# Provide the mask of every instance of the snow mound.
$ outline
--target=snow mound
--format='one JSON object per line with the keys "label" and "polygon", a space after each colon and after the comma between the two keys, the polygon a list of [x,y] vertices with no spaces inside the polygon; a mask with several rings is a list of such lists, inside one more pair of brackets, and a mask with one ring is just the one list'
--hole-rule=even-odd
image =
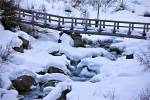
{"label": "snow mound", "polygon": [[91,57],[100,56],[104,55],[108,53],[105,49],[101,48],[81,48],[67,47],[62,47],[60,51],[61,52],[65,54],[69,59],[76,61],[78,61],[84,58]]}
{"label": "snow mound", "polygon": [[40,82],[47,82],[51,80],[57,80],[62,82],[66,81],[67,82],[71,82],[72,80],[67,76],[63,74],[57,73],[54,73],[50,74],[46,74],[41,77],[40,76],[40,80],[39,78]]}
{"label": "snow mound", "polygon": [[31,36],[29,35],[25,32],[21,31],[17,31],[16,34],[16,35],[25,39],[29,41],[31,41],[36,40]]}
{"label": "snow mound", "polygon": [[21,76],[25,75],[30,76],[31,76],[36,79],[36,75],[32,72],[28,70],[24,70],[26,69],[22,70],[21,70],[13,72],[10,77],[10,80],[14,80]]}
{"label": "snow mound", "polygon": [[13,33],[13,32],[6,30],[2,30],[0,33],[0,37],[1,37],[0,41],[0,45],[4,46],[5,47],[7,45],[9,45],[13,47],[20,47],[22,43],[22,41],[17,37],[18,36]]}
{"label": "snow mound", "polygon": [[71,85],[70,84],[65,82],[63,82],[59,83],[47,96],[42,100],[56,100],[61,96],[62,92],[68,89],[70,90],[71,89]]}
{"label": "snow mound", "polygon": [[0,100],[18,100],[17,95],[18,97],[18,92],[15,90],[10,90],[0,89],[0,96],[1,94]]}

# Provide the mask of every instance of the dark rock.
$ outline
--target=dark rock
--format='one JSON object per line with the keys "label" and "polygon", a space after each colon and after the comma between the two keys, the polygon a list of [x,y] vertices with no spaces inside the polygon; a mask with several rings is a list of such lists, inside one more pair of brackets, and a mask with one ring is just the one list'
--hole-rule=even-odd
{"label": "dark rock", "polygon": [[48,82],[44,83],[40,83],[40,86],[43,88],[51,86],[54,87],[58,84],[57,83],[61,82],[58,80],[49,80]]}
{"label": "dark rock", "polygon": [[54,56],[61,56],[65,53],[61,53],[58,51],[54,51],[50,53],[48,53]]}
{"label": "dark rock", "polygon": [[21,39],[23,43],[22,44],[22,45],[24,49],[28,49],[29,45],[29,41],[25,39],[24,38],[19,36],[19,39]]}
{"label": "dark rock", "polygon": [[117,55],[121,55],[123,52],[124,51],[119,48],[115,47],[110,47],[109,51],[112,52],[116,52]]}
{"label": "dark rock", "polygon": [[57,100],[67,100],[67,99],[66,95],[72,90],[68,89],[66,90],[64,90],[61,95]]}
{"label": "dark rock", "polygon": [[127,54],[126,57],[126,59],[134,59],[134,54]]}
{"label": "dark rock", "polygon": [[20,47],[13,47],[14,50],[21,53],[24,53],[24,49],[22,44]]}
{"label": "dark rock", "polygon": [[47,73],[44,71],[39,71],[41,72],[36,72],[38,73],[36,74],[43,75]]}
{"label": "dark rock", "polygon": [[73,34],[71,34],[71,36],[74,41],[74,47],[85,47],[85,43],[84,40],[83,40],[81,35]]}
{"label": "dark rock", "polygon": [[14,87],[19,91],[30,91],[31,90],[31,86],[34,86],[36,83],[35,79],[31,76],[30,76],[25,75],[21,76],[14,80],[12,80],[13,86]]}
{"label": "dark rock", "polygon": [[52,67],[54,66],[50,67],[49,67],[47,72],[50,73],[60,73],[65,74],[65,72],[63,70],[56,67]]}

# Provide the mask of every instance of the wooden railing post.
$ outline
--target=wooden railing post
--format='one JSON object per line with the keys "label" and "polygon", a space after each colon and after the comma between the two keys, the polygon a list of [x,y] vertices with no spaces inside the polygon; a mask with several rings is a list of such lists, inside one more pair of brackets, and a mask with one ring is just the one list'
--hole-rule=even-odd
{"label": "wooden railing post", "polygon": [[85,26],[84,31],[87,31],[87,20],[85,20]]}
{"label": "wooden railing post", "polygon": [[47,25],[47,15],[48,14],[44,13],[44,25]]}
{"label": "wooden railing post", "polygon": [[116,33],[116,22],[114,22],[113,31],[113,33]]}
{"label": "wooden railing post", "polygon": [[34,23],[34,12],[32,10],[32,21],[31,21],[33,25]]}
{"label": "wooden railing post", "polygon": [[19,12],[18,18],[20,21],[21,17],[21,10],[20,9],[18,10]]}
{"label": "wooden railing post", "polygon": [[142,36],[145,37],[146,35],[146,25],[144,24],[143,32]]}
{"label": "wooden railing post", "polygon": [[64,25],[64,18],[62,18],[62,25]]}
{"label": "wooden railing post", "polygon": [[100,20],[99,25],[99,32],[103,31],[102,30],[102,22]]}
{"label": "wooden railing post", "polygon": [[91,20],[89,20],[89,25],[87,26],[91,27]]}
{"label": "wooden railing post", "polygon": [[36,19],[37,21],[39,16],[38,15],[40,14],[36,13]]}
{"label": "wooden railing post", "polygon": [[25,17],[25,12],[23,10],[23,17]]}
{"label": "wooden railing post", "polygon": [[75,26],[77,26],[77,19],[75,19]]}
{"label": "wooden railing post", "polygon": [[99,21],[97,20],[95,20],[95,27],[98,27]]}
{"label": "wooden railing post", "polygon": [[134,29],[134,23],[132,23],[132,32]]}
{"label": "wooden railing post", "polygon": [[71,22],[71,26],[70,30],[73,30],[74,26],[74,19],[72,17]]}
{"label": "wooden railing post", "polygon": [[49,21],[51,24],[51,16],[49,14]]}
{"label": "wooden railing post", "polygon": [[61,18],[59,17],[58,24],[58,28],[57,26],[58,30],[60,28],[60,24]]}
{"label": "wooden railing post", "polygon": [[103,28],[105,28],[105,21],[103,21]]}
{"label": "wooden railing post", "polygon": [[147,23],[146,27],[147,25],[146,30],[148,33],[149,29],[149,25]]}
{"label": "wooden railing post", "polygon": [[117,29],[119,29],[119,22],[117,22]]}
{"label": "wooden railing post", "polygon": [[129,23],[128,35],[131,35],[131,23]]}

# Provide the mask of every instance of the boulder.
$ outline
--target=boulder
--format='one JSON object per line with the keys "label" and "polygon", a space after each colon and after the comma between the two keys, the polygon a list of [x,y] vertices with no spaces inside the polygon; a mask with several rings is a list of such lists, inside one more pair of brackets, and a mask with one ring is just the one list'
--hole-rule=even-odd
{"label": "boulder", "polygon": [[85,42],[83,40],[81,35],[71,34],[71,36],[74,41],[74,47],[85,47]]}
{"label": "boulder", "polygon": [[126,55],[126,59],[134,59],[134,54],[132,53],[133,54],[128,54]]}
{"label": "boulder", "polygon": [[117,47],[110,47],[109,51],[111,52],[115,52],[117,55],[121,55],[123,53],[123,49],[121,49]]}
{"label": "boulder", "polygon": [[30,91],[32,86],[34,86],[36,83],[35,79],[31,76],[25,75],[18,77],[14,80],[12,80],[13,87],[19,91]]}
{"label": "boulder", "polygon": [[72,90],[67,89],[63,91],[62,92],[62,93],[60,97],[56,99],[59,100],[67,100],[67,94]]}
{"label": "boulder", "polygon": [[24,49],[28,49],[29,45],[29,41],[25,39],[22,37],[18,36],[19,38],[20,39],[21,39],[23,43],[22,44],[22,45]]}
{"label": "boulder", "polygon": [[21,53],[24,53],[24,49],[22,44],[20,47],[13,47],[14,50]]}
{"label": "boulder", "polygon": [[65,72],[63,70],[53,66],[51,67],[49,67],[47,71],[47,73],[60,73],[65,74]]}

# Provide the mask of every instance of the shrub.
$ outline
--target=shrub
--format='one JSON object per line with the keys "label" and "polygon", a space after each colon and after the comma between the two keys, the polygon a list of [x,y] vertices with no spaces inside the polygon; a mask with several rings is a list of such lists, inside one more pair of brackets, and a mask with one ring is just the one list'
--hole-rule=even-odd
{"label": "shrub", "polygon": [[10,57],[12,53],[12,49],[11,46],[12,42],[10,42],[10,43],[5,46],[7,47],[1,46],[0,47],[0,56],[1,60],[0,60],[2,64],[3,61],[7,61],[9,57]]}
{"label": "shrub", "polygon": [[16,9],[14,0],[1,0],[0,7],[1,10],[3,10],[2,17],[1,21],[5,29],[13,31],[13,29],[17,27],[16,14],[15,8]]}
{"label": "shrub", "polygon": [[137,55],[137,59],[141,64],[145,66],[145,71],[150,70],[150,47],[148,47],[146,51],[141,50],[140,54]]}
{"label": "shrub", "polygon": [[116,94],[115,90],[111,90],[113,91],[110,91],[106,94],[104,96],[105,100],[119,100],[119,98]]}
{"label": "shrub", "polygon": [[137,99],[134,100],[150,100],[150,87],[147,87],[143,90],[142,90],[140,94],[139,94]]}

